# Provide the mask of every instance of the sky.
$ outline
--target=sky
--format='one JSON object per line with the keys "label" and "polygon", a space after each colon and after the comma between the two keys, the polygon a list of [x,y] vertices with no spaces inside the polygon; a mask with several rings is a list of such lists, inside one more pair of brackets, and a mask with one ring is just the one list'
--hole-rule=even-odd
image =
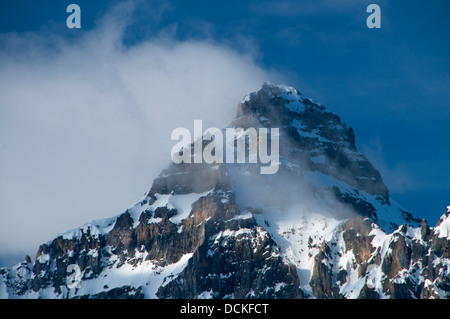
{"label": "sky", "polygon": [[[231,120],[240,100],[267,80],[296,87],[303,94],[321,103],[355,130],[357,148],[380,170],[392,197],[415,215],[434,225],[450,203],[450,22],[447,17],[450,7],[449,1],[286,0],[282,1],[91,1],[85,0],[55,1],[17,0],[1,4],[0,17],[0,265],[11,265],[23,259],[26,253],[34,257],[39,245],[67,229],[75,228],[86,222],[119,214],[141,198],[151,185],[151,181],[170,161],[170,132],[177,127],[192,127],[194,119],[202,118],[205,126],[225,127]],[[67,5],[77,3],[81,9],[81,29],[70,29],[66,27]],[[381,7],[381,29],[368,29],[366,8],[372,2]]]}

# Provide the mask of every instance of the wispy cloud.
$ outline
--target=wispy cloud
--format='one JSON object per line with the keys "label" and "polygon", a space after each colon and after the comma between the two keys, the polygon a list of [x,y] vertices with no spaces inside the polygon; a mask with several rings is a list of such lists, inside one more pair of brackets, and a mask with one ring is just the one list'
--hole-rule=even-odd
{"label": "wispy cloud", "polygon": [[224,126],[234,115],[236,105],[248,91],[256,89],[264,80],[276,79],[277,75],[256,65],[250,53],[238,53],[226,46],[205,40],[177,41],[163,33],[131,47],[123,45],[122,38],[131,20],[131,11],[118,6],[105,17],[97,28],[70,42],[57,36],[48,34],[10,34],[1,36],[0,70],[0,254],[16,251],[33,254],[38,245],[65,229],[76,227],[89,220],[111,216],[120,212],[138,200],[150,186],[153,177],[169,163],[172,144],[170,133],[176,126],[192,127],[194,119],[203,119],[207,125]]}

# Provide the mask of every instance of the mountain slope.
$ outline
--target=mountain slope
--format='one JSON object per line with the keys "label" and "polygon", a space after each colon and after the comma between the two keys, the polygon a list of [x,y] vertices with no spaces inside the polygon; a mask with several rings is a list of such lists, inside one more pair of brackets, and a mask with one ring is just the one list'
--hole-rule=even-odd
{"label": "mountain slope", "polygon": [[[392,200],[380,174],[356,148],[353,130],[321,105],[304,97],[294,88],[266,83],[257,91],[250,93],[239,105],[232,127],[280,128],[279,168],[275,175],[260,175],[260,164],[215,163],[211,164],[171,164],[154,180],[151,188],[144,198],[118,216],[88,223],[81,227],[64,233],[40,246],[35,261],[30,259],[13,267],[0,269],[0,298],[447,298],[450,292],[449,263],[450,207],[434,228],[416,218]],[[81,281],[79,288],[69,288],[73,274],[67,270],[72,263],[79,267]]]}

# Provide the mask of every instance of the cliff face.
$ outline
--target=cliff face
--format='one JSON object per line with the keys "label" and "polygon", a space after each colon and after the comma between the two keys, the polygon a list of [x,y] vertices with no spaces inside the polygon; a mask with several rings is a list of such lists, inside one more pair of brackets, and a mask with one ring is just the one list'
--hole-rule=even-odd
{"label": "cliff face", "polygon": [[364,155],[358,153],[355,144],[355,136],[352,128],[343,123],[338,116],[326,110],[325,107],[305,97],[296,89],[288,87],[271,85],[266,83],[259,91],[252,93],[239,105],[234,126],[247,127],[257,124],[267,127],[280,127],[282,131],[281,154],[289,162],[300,164],[302,169],[308,169],[321,172],[334,178],[341,180],[358,189],[374,195],[378,195],[389,203],[389,196],[387,188],[384,184],[380,174],[367,159]]}
{"label": "cliff face", "polygon": [[320,253],[316,255],[311,284],[315,296],[319,298],[399,298],[403,299],[416,298],[446,298],[450,297],[449,248],[449,238],[442,234],[439,224],[449,222],[448,215],[450,208],[445,213],[436,227],[430,227],[424,220],[420,227],[415,228],[405,225],[390,234],[383,233],[377,225],[367,219],[356,218],[347,220],[338,230],[338,235],[331,240],[323,243]]}
{"label": "cliff face", "polygon": [[[321,105],[304,97],[295,88],[266,84],[260,90],[250,93],[238,107],[233,127],[280,128],[279,171],[273,175],[259,175],[258,164],[172,164],[159,175],[144,198],[118,216],[92,222],[58,236],[53,240],[41,245],[34,261],[30,258],[14,267],[0,269],[0,298],[409,298],[445,298],[449,296],[450,228],[449,208],[434,228],[415,218],[391,199],[379,173],[356,148],[353,130]],[[77,277],[68,269],[69,265],[78,265]],[[72,288],[67,284],[80,277],[79,286]]]}
{"label": "cliff face", "polygon": [[[205,180],[198,180],[201,193],[190,193],[192,189],[188,185],[185,189],[173,181],[179,173],[179,167],[172,164],[156,181],[146,197],[130,209],[115,218],[91,223],[73,231],[65,233],[48,243],[41,245],[34,263],[24,263],[10,269],[2,269],[2,288],[9,296],[73,298],[195,298],[203,296],[211,296],[217,298],[297,298],[303,296],[295,267],[285,262],[276,243],[251,215],[241,215],[225,173],[225,165],[203,166],[202,170],[210,170],[210,174],[204,174]],[[79,265],[82,276],[81,288],[69,290],[67,286],[67,267],[71,264]],[[199,178],[195,169],[192,174]]]}

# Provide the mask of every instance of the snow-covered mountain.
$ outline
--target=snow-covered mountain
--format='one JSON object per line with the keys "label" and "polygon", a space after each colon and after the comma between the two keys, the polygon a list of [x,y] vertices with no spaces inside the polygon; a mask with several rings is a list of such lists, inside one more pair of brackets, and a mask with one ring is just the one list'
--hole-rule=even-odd
{"label": "snow-covered mountain", "polygon": [[[28,256],[24,262],[13,267],[0,269],[0,298],[446,298],[450,296],[450,206],[434,228],[416,218],[391,199],[379,172],[356,148],[353,130],[323,106],[305,97],[294,88],[266,83],[258,90],[247,95],[239,106],[231,127],[280,128],[279,170],[275,175],[260,175],[259,164],[191,163],[171,164],[154,181],[145,197],[121,214],[107,219],[90,222],[78,228],[61,234],[54,239],[40,246],[34,262]],[[78,288],[69,288],[67,282],[72,276],[67,267],[73,264],[79,266],[81,282]]]}

